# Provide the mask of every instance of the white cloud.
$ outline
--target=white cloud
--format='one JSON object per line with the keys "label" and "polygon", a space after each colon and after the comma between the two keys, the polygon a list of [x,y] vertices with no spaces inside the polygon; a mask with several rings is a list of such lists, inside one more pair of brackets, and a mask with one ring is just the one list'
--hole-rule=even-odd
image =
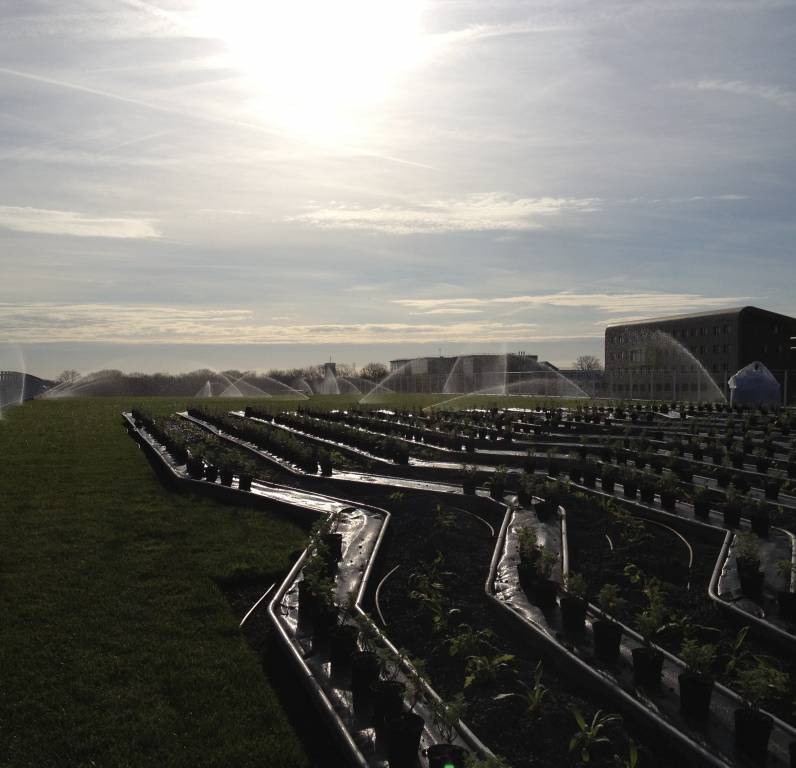
{"label": "white cloud", "polygon": [[781,107],[788,109],[796,108],[796,92],[775,86],[736,80],[703,79],[692,83],[679,84],[679,87],[683,87],[691,90],[723,92],[741,96],[749,96],[762,99]]}
{"label": "white cloud", "polygon": [[43,209],[28,207],[0,206],[0,228],[32,233],[58,235],[69,235],[81,237],[130,238],[156,238],[160,236],[151,221],[142,219],[99,217],[93,217],[78,212]]}
{"label": "white cloud", "polygon": [[595,211],[601,202],[595,198],[519,198],[508,194],[492,192],[473,194],[460,198],[436,200],[410,207],[383,206],[371,208],[333,204],[313,207],[307,212],[288,219],[326,229],[369,230],[399,235],[416,234],[438,234],[450,232],[508,230],[531,230],[541,228],[545,220],[571,212],[579,213]]}
{"label": "white cloud", "polygon": [[737,305],[745,302],[749,297],[707,297],[697,294],[656,292],[636,293],[599,294],[561,292],[552,294],[528,295],[488,298],[443,298],[421,299],[397,299],[392,302],[415,311],[415,315],[437,313],[440,309],[468,311],[486,307],[497,308],[505,306],[526,307],[553,306],[575,308],[591,308],[614,314],[626,312],[665,313],[669,314],[680,311],[686,312]]}
{"label": "white cloud", "polygon": [[284,344],[367,343],[488,342],[546,340],[598,336],[599,332],[588,332],[583,336],[537,335],[535,323],[471,322],[435,323],[401,323],[279,324],[258,322],[252,311],[245,309],[216,310],[212,309],[100,304],[74,305],[39,303],[35,304],[0,304],[0,335],[25,343],[50,342],[179,343],[229,344],[254,343]]}

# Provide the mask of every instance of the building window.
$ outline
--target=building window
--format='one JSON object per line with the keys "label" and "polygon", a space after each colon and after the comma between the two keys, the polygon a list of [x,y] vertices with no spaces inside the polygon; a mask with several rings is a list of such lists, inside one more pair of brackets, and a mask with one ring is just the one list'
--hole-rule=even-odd
{"label": "building window", "polygon": [[713,326],[713,335],[715,336],[719,335],[719,326]]}

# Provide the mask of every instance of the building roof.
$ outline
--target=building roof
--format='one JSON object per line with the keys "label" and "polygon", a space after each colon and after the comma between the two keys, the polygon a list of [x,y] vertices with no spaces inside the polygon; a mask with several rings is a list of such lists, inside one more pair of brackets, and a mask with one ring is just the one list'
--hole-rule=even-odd
{"label": "building roof", "polygon": [[673,321],[677,321],[695,319],[705,317],[709,317],[733,315],[739,315],[745,310],[752,310],[793,320],[791,317],[749,305],[746,306],[732,307],[688,314],[663,316],[618,323],[606,327],[606,329],[637,325],[642,325]]}

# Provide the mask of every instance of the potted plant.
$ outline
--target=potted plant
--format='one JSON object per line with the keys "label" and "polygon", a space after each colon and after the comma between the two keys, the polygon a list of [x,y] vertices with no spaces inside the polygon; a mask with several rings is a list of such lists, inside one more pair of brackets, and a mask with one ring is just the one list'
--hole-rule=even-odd
{"label": "potted plant", "polygon": [[496,500],[501,500],[505,492],[507,470],[505,466],[501,465],[496,468],[489,481],[490,496]]}
{"label": "potted plant", "polygon": [[446,766],[463,766],[467,750],[452,742],[458,731],[459,724],[466,711],[466,703],[464,697],[460,692],[451,700],[446,702],[441,699],[436,699],[430,702],[431,706],[432,720],[443,741],[427,748],[425,752],[428,762],[429,768],[446,768]]}
{"label": "potted plant", "polygon": [[760,764],[765,762],[772,725],[772,717],[759,710],[764,704],[787,694],[789,685],[788,676],[767,662],[759,659],[755,666],[742,670],[737,675],[737,686],[744,701],[744,707],[735,710],[735,745],[737,750]]}
{"label": "potted plant", "polygon": [[705,486],[696,486],[691,496],[691,501],[693,505],[695,517],[706,520],[709,519],[711,496],[710,490]]}
{"label": "potted plant", "polygon": [[728,528],[735,528],[739,527],[743,508],[742,496],[737,491],[733,485],[730,485],[726,493],[726,499],[725,503],[721,505],[724,525]]}
{"label": "potted plant", "polygon": [[638,488],[638,482],[636,473],[628,469],[623,474],[622,479],[624,498],[635,499]]}
{"label": "potted plant", "polygon": [[218,477],[219,471],[217,466],[213,464],[208,464],[204,470],[204,474],[205,480],[211,483],[215,483]]}
{"label": "potted plant", "polygon": [[643,584],[643,591],[648,603],[637,619],[637,628],[643,639],[643,645],[632,649],[634,683],[638,686],[654,691],[659,689],[662,674],[663,652],[652,645],[652,641],[664,625],[667,615],[665,604],[665,588],[663,582],[654,577],[647,577],[641,571],[631,564],[624,569],[632,582],[639,582]]}
{"label": "potted plant", "polygon": [[593,757],[596,757],[601,747],[607,746],[610,742],[609,738],[602,733],[603,729],[612,724],[621,721],[621,716],[604,714],[599,709],[595,714],[589,724],[577,707],[572,707],[571,710],[578,728],[577,732],[569,740],[569,753],[575,752],[579,755],[581,763],[586,764],[590,763]]}
{"label": "potted plant", "polygon": [[735,539],[734,551],[738,573],[743,594],[752,599],[760,599],[762,595],[762,590],[764,575],[760,568],[759,540],[754,533],[738,533]]}
{"label": "potted plant", "polygon": [[225,486],[230,487],[232,483],[234,476],[234,471],[230,466],[226,466],[221,468],[219,472],[221,484]]}
{"label": "potted plant", "polygon": [[788,559],[781,559],[776,562],[775,566],[777,575],[785,580],[786,587],[777,591],[778,608],[779,616],[783,619],[789,621],[796,621],[796,593],[791,591],[790,586],[794,567],[792,561]]}
{"label": "potted plant", "polygon": [[608,465],[603,468],[601,480],[601,487],[604,492],[611,494],[614,492],[615,484],[618,477],[618,468]]}
{"label": "potted plant", "polygon": [[401,713],[404,708],[404,699],[406,692],[406,685],[397,679],[400,668],[399,662],[389,648],[383,647],[376,652],[379,662],[380,676],[370,684],[373,704],[371,722],[377,733],[381,733],[387,719]]}
{"label": "potted plant", "polygon": [[251,474],[242,471],[239,475],[239,490],[244,491],[250,491],[253,478]]}
{"label": "potted plant", "polygon": [[670,512],[675,511],[676,507],[677,498],[680,492],[680,484],[675,474],[670,471],[663,472],[663,474],[659,483],[659,490],[663,509]]}
{"label": "potted plant", "polygon": [[531,597],[532,602],[546,614],[550,614],[555,606],[559,583],[551,578],[553,569],[558,561],[558,555],[543,548],[540,556],[536,562],[536,578],[534,582]]}
{"label": "potted plant", "polygon": [[593,461],[588,460],[584,462],[582,469],[582,481],[585,486],[589,488],[595,488],[596,482],[596,478],[598,474],[598,465]]}
{"label": "potted plant", "polygon": [[654,474],[646,470],[642,475],[639,484],[640,495],[641,501],[647,504],[653,504],[655,500],[655,494],[657,486],[657,479]]}
{"label": "potted plant", "polygon": [[371,648],[360,651],[355,651],[351,657],[351,684],[353,708],[356,715],[365,722],[369,722],[372,717],[373,703],[372,685],[379,678],[380,664],[377,654]]}
{"label": "potted plant", "polygon": [[357,650],[357,644],[359,636],[359,630],[357,625],[346,621],[355,613],[356,594],[353,590],[348,596],[342,609],[339,613],[336,625],[330,630],[329,645],[329,656],[332,676],[339,678],[347,678],[350,674],[351,655]]}
{"label": "potted plant", "polygon": [[409,678],[409,692],[411,704],[409,710],[392,715],[385,718],[384,727],[387,745],[387,755],[390,768],[413,768],[417,763],[420,740],[425,723],[424,719],[414,712],[416,706],[423,693],[424,689],[417,662],[408,664]]}
{"label": "potted plant", "polygon": [[566,581],[566,590],[560,599],[560,604],[563,628],[565,632],[576,634],[583,633],[585,626],[585,619],[587,608],[587,583],[584,577],[577,573],[569,572]]}
{"label": "potted plant", "polygon": [[781,470],[776,470],[763,482],[764,495],[767,500],[773,501],[777,500],[782,486],[785,480],[785,473]]}
{"label": "potted plant", "polygon": [[626,601],[622,598],[619,586],[615,584],[604,584],[597,596],[597,604],[602,613],[602,618],[595,620],[592,625],[595,655],[604,662],[612,662],[618,658],[622,632],[622,627],[615,619],[623,618],[626,608]]}
{"label": "potted plant", "polygon": [[714,685],[712,670],[716,660],[717,652],[716,646],[712,644],[702,644],[694,639],[688,639],[682,644],[679,656],[686,665],[686,670],[678,676],[680,692],[680,709],[685,718],[703,724],[708,718],[711,698]]}
{"label": "potted plant", "polygon": [[770,514],[768,504],[763,501],[751,504],[749,513],[751,528],[753,532],[762,538],[768,538],[770,525]]}
{"label": "potted plant", "polygon": [[462,486],[464,494],[469,495],[475,495],[478,482],[478,473],[475,466],[469,466],[465,465],[463,469],[462,480]]}
{"label": "potted plant", "polygon": [[201,479],[204,475],[204,465],[202,459],[197,457],[188,457],[186,464],[186,470],[191,478],[197,480]]}

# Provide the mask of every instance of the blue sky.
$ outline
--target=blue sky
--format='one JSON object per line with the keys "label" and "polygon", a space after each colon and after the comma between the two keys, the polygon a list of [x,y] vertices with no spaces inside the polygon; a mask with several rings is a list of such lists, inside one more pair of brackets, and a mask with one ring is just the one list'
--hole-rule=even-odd
{"label": "blue sky", "polygon": [[751,303],[794,315],[796,207],[796,3],[783,0],[699,0],[572,2],[294,0],[291,4],[243,0],[18,2],[6,1],[0,19],[0,336],[0,367],[23,356],[31,370],[50,376],[67,367],[183,370],[199,366],[261,369],[334,359],[359,362],[418,354],[518,348],[563,365],[582,353],[602,354],[602,329],[617,320]]}

